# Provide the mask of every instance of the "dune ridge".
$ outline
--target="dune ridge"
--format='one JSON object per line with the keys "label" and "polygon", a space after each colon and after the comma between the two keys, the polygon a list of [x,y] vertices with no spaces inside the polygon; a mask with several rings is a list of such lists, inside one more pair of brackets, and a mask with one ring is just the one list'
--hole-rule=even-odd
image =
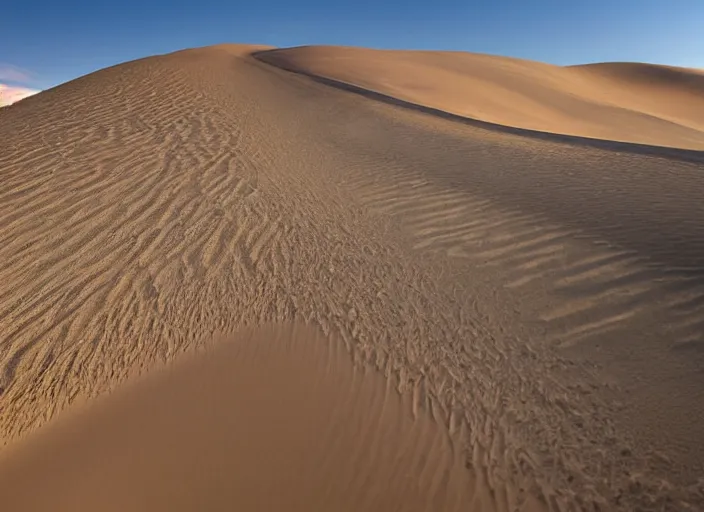
{"label": "dune ridge", "polygon": [[110,392],[132,373],[144,372],[200,345],[215,332],[280,321],[306,322],[340,339],[357,364],[375,366],[399,392],[414,394],[414,401],[466,448],[464,461],[491,507],[500,510],[510,488],[553,510],[698,510],[704,503],[699,477],[704,459],[701,380],[704,280],[701,263],[704,236],[701,161],[668,157],[675,149],[612,152],[593,146],[484,128],[370,99],[261,61],[258,47],[228,45],[177,52],[115,66],[41,93],[0,112],[0,283],[0,388],[0,436],[10,448],[74,402]]}
{"label": "dune ridge", "polygon": [[308,46],[257,52],[257,58],[287,69],[348,83],[414,103],[482,121],[519,128],[600,139],[704,150],[704,73],[692,69],[633,63],[615,63],[562,67],[531,61],[498,56],[460,52],[411,51],[389,51],[347,47]]}

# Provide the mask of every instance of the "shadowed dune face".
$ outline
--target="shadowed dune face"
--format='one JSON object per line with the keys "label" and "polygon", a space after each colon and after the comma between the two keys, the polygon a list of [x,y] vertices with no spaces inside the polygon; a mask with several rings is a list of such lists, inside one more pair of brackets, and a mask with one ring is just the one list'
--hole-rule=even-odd
{"label": "shadowed dune face", "polygon": [[258,58],[288,69],[345,82],[411,102],[479,120],[520,128],[601,139],[704,150],[704,83],[699,71],[651,65],[623,64],[564,67],[505,57],[461,52],[393,51],[316,46],[274,50],[257,54]]}
{"label": "shadowed dune face", "polygon": [[[300,326],[283,326],[241,333],[194,358],[188,358],[73,414],[69,414],[0,457],[0,492],[4,509],[28,512],[94,510],[147,512],[209,510],[386,511],[486,511],[494,508],[465,467],[461,454],[443,429],[407,395],[399,395],[379,373],[355,366],[341,341],[326,339],[313,329]],[[511,501],[510,510],[539,510],[536,503]]]}
{"label": "shadowed dune face", "polygon": [[[607,99],[636,111],[642,112],[701,132],[704,128],[704,71],[692,69],[639,63],[602,63],[577,66],[566,68],[582,75],[604,94]],[[663,127],[663,135],[667,136],[666,127]]]}
{"label": "shadowed dune face", "polygon": [[569,69],[609,79],[614,83],[620,82],[625,86],[639,88],[648,88],[659,91],[674,93],[686,93],[699,96],[704,88],[704,70],[642,63],[616,62],[569,66]]}

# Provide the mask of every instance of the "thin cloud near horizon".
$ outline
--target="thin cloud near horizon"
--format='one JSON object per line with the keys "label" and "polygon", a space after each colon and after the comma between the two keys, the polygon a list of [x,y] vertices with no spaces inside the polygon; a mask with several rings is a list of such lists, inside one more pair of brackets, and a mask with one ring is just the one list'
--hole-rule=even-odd
{"label": "thin cloud near horizon", "polygon": [[0,62],[0,81],[7,82],[12,82],[24,85],[28,85],[35,81],[33,74],[29,71],[7,63]]}
{"label": "thin cloud near horizon", "polygon": [[0,107],[7,106],[41,91],[32,87],[34,80],[33,74],[29,71],[7,63],[0,63]]}
{"label": "thin cloud near horizon", "polygon": [[41,92],[40,90],[33,89],[24,87],[12,86],[0,83],[0,107],[7,106],[17,102],[25,98]]}

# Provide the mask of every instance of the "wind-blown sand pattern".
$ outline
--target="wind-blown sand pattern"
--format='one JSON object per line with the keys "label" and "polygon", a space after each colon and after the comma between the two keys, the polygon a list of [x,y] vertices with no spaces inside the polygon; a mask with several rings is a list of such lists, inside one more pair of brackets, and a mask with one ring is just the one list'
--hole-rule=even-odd
{"label": "wind-blown sand pattern", "polygon": [[[351,69],[351,76],[334,74],[316,60],[317,50],[297,49],[269,52],[267,48],[223,45],[144,59],[100,71],[0,110],[0,292],[1,366],[0,431],[4,443],[14,443],[73,402],[108,392],[133,372],[141,372],[203,344],[213,333],[282,320],[310,323],[342,340],[358,366],[372,365],[452,438],[476,489],[489,499],[475,510],[509,510],[541,504],[546,510],[698,510],[704,507],[703,440],[704,224],[701,94],[696,72],[615,64],[557,70],[591,85],[572,90],[569,81],[544,80],[545,98],[578,95],[581,103],[555,104],[561,115],[543,116],[524,99],[538,94],[520,81],[506,101],[484,117],[452,108],[426,90],[423,102],[404,76],[420,76],[413,56],[388,72],[392,86],[378,84],[341,48],[333,70]],[[602,113],[585,124],[582,116],[600,96],[614,98],[643,71],[663,78],[634,92],[618,120]],[[457,57],[503,69],[504,59],[470,55]],[[681,84],[677,102],[651,101]]]}
{"label": "wind-blown sand pattern", "polygon": [[0,489],[5,509],[31,511],[52,510],[157,511],[224,510],[288,510],[453,511],[492,502],[476,485],[446,430],[416,408],[411,394],[400,396],[378,372],[354,365],[340,340],[328,341],[310,329],[291,326],[243,334],[192,361],[188,360],[114,395],[99,405],[72,416],[20,446],[7,450],[0,464]]}

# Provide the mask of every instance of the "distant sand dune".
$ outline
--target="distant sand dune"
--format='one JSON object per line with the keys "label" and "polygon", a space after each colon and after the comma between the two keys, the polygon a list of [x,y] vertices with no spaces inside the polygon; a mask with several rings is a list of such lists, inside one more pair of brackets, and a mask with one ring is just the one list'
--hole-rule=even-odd
{"label": "distant sand dune", "polygon": [[[110,392],[131,375],[148,371],[206,343],[216,333],[281,322],[312,325],[341,344],[354,363],[345,367],[343,354],[316,348],[285,352],[298,362],[267,381],[261,390],[280,397],[282,413],[309,406],[312,433],[318,432],[324,403],[337,403],[333,390],[356,394],[361,402],[342,407],[371,432],[362,454],[374,458],[387,447],[402,459],[428,457],[400,466],[383,457],[339,467],[348,447],[330,444],[330,475],[341,475],[362,508],[379,504],[369,496],[399,496],[402,468],[411,465],[408,497],[442,496],[482,510],[509,511],[514,503],[557,510],[703,510],[704,366],[704,164],[699,73],[647,65],[600,65],[566,68],[482,55],[319,48],[273,51],[261,46],[220,45],[142,59],[102,70],[0,109],[0,440],[10,454],[71,404]],[[154,451],[149,463],[197,459],[206,437],[198,433],[182,452]],[[266,353],[246,356],[253,376],[268,361]],[[186,434],[168,430],[181,414],[170,408],[164,442]],[[411,402],[416,420],[388,413]],[[254,399],[231,380],[233,401]],[[287,443],[271,430],[262,450]],[[296,385],[305,378],[321,377],[331,387]],[[340,420],[343,438],[361,432]],[[359,479],[374,473],[389,489]],[[66,450],[77,439],[60,438],[55,449]],[[461,474],[469,477],[471,489],[454,486]],[[320,468],[306,467],[301,476],[321,477]],[[55,479],[73,489],[71,473]],[[379,412],[372,418],[360,418],[361,409]],[[380,374],[357,382],[372,367]],[[40,449],[32,462],[43,466]],[[301,392],[313,398],[299,405]]]}
{"label": "distant sand dune", "polygon": [[460,52],[410,51],[390,51],[335,47],[314,46],[265,51],[257,57],[285,68],[346,82],[412,102],[476,119],[504,125],[578,136],[704,150],[704,73],[690,69],[641,64],[606,64],[566,67],[504,57]]}

